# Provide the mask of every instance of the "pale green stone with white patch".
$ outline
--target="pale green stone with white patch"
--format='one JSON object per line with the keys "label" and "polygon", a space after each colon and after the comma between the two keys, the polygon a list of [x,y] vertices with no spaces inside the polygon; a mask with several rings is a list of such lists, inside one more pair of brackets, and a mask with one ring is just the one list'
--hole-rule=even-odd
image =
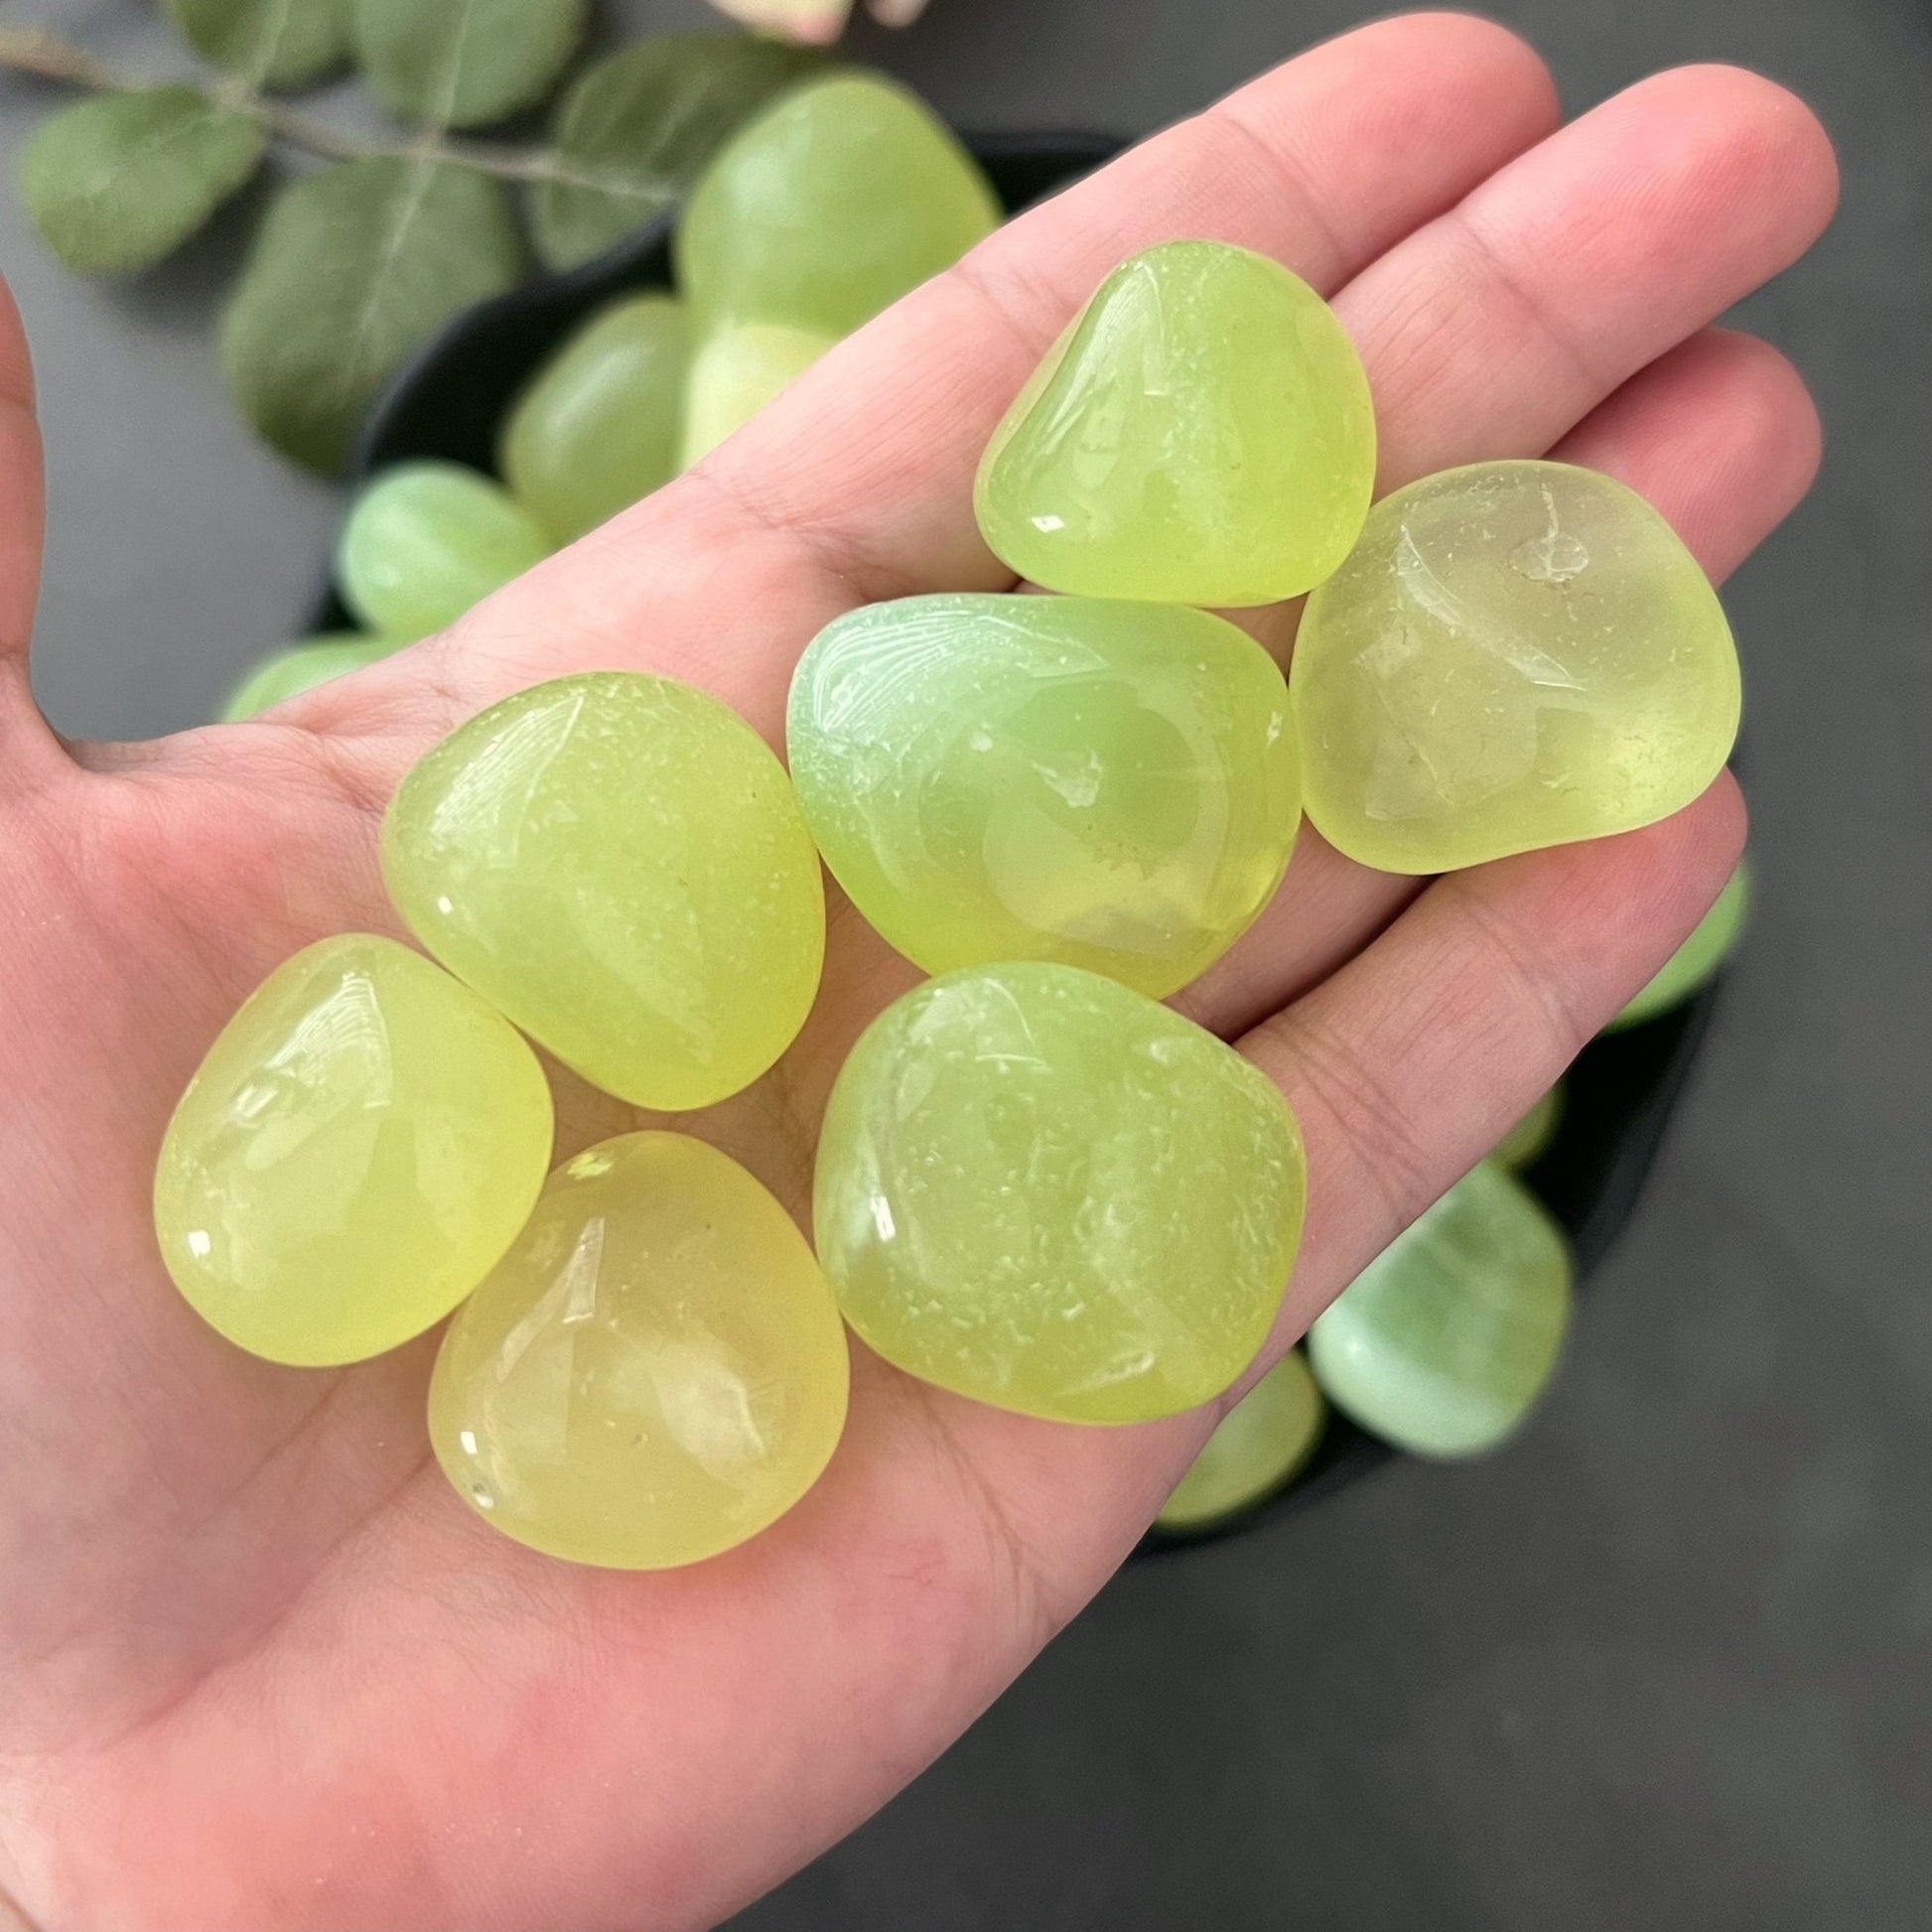
{"label": "pale green stone with white patch", "polygon": [[1495,1448],[1521,1424],[1547,1383],[1558,1357],[1571,1306],[1572,1268],[1564,1233],[1531,1193],[1493,1162],[1484,1162],[1445,1194],[1382,1252],[1313,1323],[1307,1342],[1314,1375],[1333,1404],[1370,1432],[1414,1453],[1439,1457],[1469,1456]]}

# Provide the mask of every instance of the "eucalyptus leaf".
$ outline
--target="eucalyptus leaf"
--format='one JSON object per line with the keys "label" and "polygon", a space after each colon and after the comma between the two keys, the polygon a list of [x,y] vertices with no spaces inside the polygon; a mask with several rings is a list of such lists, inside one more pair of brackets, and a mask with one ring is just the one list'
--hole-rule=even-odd
{"label": "eucalyptus leaf", "polygon": [[586,0],[353,0],[354,47],[371,90],[384,107],[405,122],[435,127],[467,127],[498,120],[542,98],[580,42],[586,20]]}
{"label": "eucalyptus leaf", "polygon": [[292,87],[313,83],[345,61],[349,50],[349,0],[164,0],[164,12],[195,50],[208,60],[265,86]]}
{"label": "eucalyptus leaf", "polygon": [[254,174],[265,148],[262,128],[249,115],[214,105],[189,85],[170,84],[137,91],[101,94],[61,110],[43,122],[20,155],[16,179],[19,198],[38,232],[64,265],[82,273],[125,273],[149,267],[176,249]]}
{"label": "eucalyptus leaf", "polygon": [[223,321],[222,355],[228,382],[248,419],[271,444],[302,463],[327,471],[341,467],[369,403],[408,354],[451,316],[515,284],[523,266],[520,242],[508,200],[496,183],[463,166],[424,159],[383,157],[344,163],[296,181],[272,205]]}
{"label": "eucalyptus leaf", "polygon": [[739,34],[691,32],[656,36],[631,44],[586,69],[566,92],[553,119],[553,145],[560,167],[580,179],[539,182],[531,202],[531,221],[538,254],[552,268],[570,267],[603,251],[679,199],[699,169],[745,119],[811,69],[819,57],[807,50]]}

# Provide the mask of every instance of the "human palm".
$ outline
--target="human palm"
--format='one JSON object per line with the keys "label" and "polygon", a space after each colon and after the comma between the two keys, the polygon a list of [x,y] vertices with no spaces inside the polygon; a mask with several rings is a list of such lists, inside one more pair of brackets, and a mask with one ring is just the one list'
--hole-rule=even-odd
{"label": "human palm", "polygon": [[[570,669],[643,666],[705,685],[776,742],[789,667],[819,625],[868,598],[1009,584],[974,533],[968,483],[979,447],[1028,368],[1107,266],[1158,238],[1209,233],[1275,253],[1335,297],[1376,384],[1386,488],[1453,462],[1551,452],[1621,475],[1663,508],[1715,576],[1736,563],[1803,493],[1817,455],[1804,389],[1772,350],[1704,325],[1810,242],[1834,197],[1830,150],[1806,110],[1770,84],[1725,69],[1660,75],[1559,132],[1548,77],[1520,42],[1466,17],[1416,17],[1369,28],[1304,56],[1020,221],[847,344],[708,464],[500,593],[448,633],[252,722],[137,746],[62,745],[33,710],[23,670],[39,544],[39,478],[24,348],[10,332],[0,363],[0,976],[12,1023],[0,1047],[0,1887],[46,1932],[643,1932],[709,1925],[855,1824],[954,1736],[1107,1577],[1205,1435],[1211,1416],[1093,1431],[1009,1416],[910,1382],[856,1348],[851,1426],[825,1480],[770,1532],[689,1571],[622,1576],[549,1562],[494,1534],[451,1495],[427,1450],[422,1404],[434,1337],[353,1369],[298,1372],[243,1356],[200,1323],[166,1282],[149,1230],[148,1179],[164,1121],[201,1052],[249,988],[299,945],[342,928],[393,929],[374,866],[375,823],[402,770],[445,729],[505,692]],[[1404,1223],[1482,1153],[1689,929],[1729,871],[1743,828],[1727,779],[1650,831],[1514,859],[1424,886],[1353,868],[1307,830],[1275,905],[1182,1005],[1284,1083],[1310,1144],[1309,1231],[1271,1355]],[[823,997],[796,1048],[753,1091],[680,1125],[726,1146],[801,1214],[827,1085],[858,1028],[915,976],[835,901]],[[637,1122],[633,1112],[559,1075],[560,1154]],[[1256,616],[1263,641],[1287,650],[1292,614]]]}

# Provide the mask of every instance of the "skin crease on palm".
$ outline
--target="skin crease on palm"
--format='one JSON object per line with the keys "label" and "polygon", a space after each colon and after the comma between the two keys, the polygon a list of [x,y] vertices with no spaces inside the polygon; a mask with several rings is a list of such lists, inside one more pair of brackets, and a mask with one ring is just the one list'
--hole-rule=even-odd
{"label": "skin crease on palm", "polygon": [[[1015,224],[836,350],[699,469],[498,593],[454,629],[254,720],[137,746],[62,745],[33,709],[25,677],[42,505],[25,350],[9,319],[0,353],[0,964],[11,1020],[0,1055],[0,1887],[47,1932],[646,1932],[709,1926],[858,1823],[951,1740],[1108,1577],[1212,1427],[1213,1411],[1124,1430],[1088,1430],[998,1413],[905,1381],[857,1350],[850,1426],[825,1479],[774,1529],[719,1559],[668,1575],[606,1575],[550,1561],[495,1535],[452,1495],[429,1455],[422,1410],[434,1338],[345,1372],[294,1371],[243,1356],[203,1326],[168,1284],[151,1245],[148,1180],[166,1115],[210,1037],[271,966],[331,930],[396,930],[376,878],[375,826],[399,775],[436,736],[508,691],[565,671],[632,666],[685,676],[733,704],[775,745],[792,662],[823,623],[866,599],[1008,586],[974,532],[970,483],[982,444],[1035,360],[1110,266],[1153,241],[1202,233],[1272,253],[1334,298],[1376,388],[1384,490],[1452,463],[1549,453],[1614,473],[1652,500],[1721,578],[1798,501],[1815,468],[1819,431],[1799,379],[1770,348],[1707,325],[1814,239],[1836,194],[1830,146],[1806,108],[1768,81],[1721,68],[1661,74],[1565,126],[1536,56],[1498,27],[1425,15],[1375,25],[1299,58]],[[1350,868],[1306,830],[1274,904],[1182,1005],[1282,1082],[1309,1141],[1309,1232],[1265,1361],[1511,1125],[1695,924],[1736,861],[1744,816],[1729,779],[1650,830],[1519,857],[1424,886]],[[744,1161],[802,1219],[818,1112],[849,1040],[913,975],[835,903],[823,994],[805,1034],[771,1077],[687,1125]],[[560,1153],[649,1122],[559,1077]],[[1250,620],[1285,654],[1289,619]]]}

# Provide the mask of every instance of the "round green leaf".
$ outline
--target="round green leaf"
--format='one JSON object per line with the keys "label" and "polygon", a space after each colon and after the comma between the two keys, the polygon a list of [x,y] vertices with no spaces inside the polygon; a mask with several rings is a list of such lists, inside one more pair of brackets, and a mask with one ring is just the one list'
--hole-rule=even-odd
{"label": "round green leaf", "polygon": [[465,127],[495,121],[542,98],[575,49],[585,28],[586,0],[354,0],[354,45],[370,88],[385,108],[406,122],[437,127]]}
{"label": "round green leaf", "polygon": [[18,161],[17,187],[24,208],[48,247],[69,268],[86,273],[124,273],[149,267],[173,251],[255,173],[265,141],[259,124],[247,115],[214,106],[190,86],[172,84],[139,91],[98,95],[59,111],[40,125]]}
{"label": "round green leaf", "polygon": [[817,58],[810,51],[738,34],[693,32],[655,36],[632,44],[589,68],[565,93],[554,120],[553,141],[559,165],[579,179],[542,182],[534,193],[530,216],[538,254],[552,268],[570,267],[603,251],[675,201],[710,156],[745,119],[811,69]]}
{"label": "round green leaf", "polygon": [[167,16],[198,53],[213,63],[269,86],[301,86],[315,81],[347,59],[349,0],[163,0]]}
{"label": "round green leaf", "polygon": [[454,313],[513,286],[523,266],[518,234],[506,198],[494,182],[461,166],[414,159],[375,158],[337,165],[290,185],[271,206],[223,322],[222,354],[228,381],[247,417],[270,444],[299,461],[324,471],[341,467],[368,404],[406,356]]}

